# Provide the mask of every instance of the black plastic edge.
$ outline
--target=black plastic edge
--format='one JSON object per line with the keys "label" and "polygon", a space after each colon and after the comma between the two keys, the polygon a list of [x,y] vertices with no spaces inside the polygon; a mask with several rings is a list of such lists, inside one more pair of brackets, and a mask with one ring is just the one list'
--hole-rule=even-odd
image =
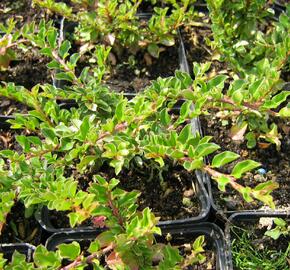
{"label": "black plastic edge", "polygon": [[[177,236],[184,236],[186,241],[186,235],[192,234],[195,235],[205,235],[208,240],[212,241],[214,247],[216,252],[216,269],[221,270],[229,270],[226,265],[229,265],[225,251],[226,251],[226,245],[224,235],[221,229],[217,225],[205,222],[201,223],[181,226],[172,226],[162,229],[162,233],[163,237],[168,233],[170,233],[172,237]],[[57,246],[62,243],[67,242],[85,240],[94,240],[101,231],[94,230],[86,230],[78,231],[72,230],[67,232],[61,232],[53,234],[52,236],[48,238],[45,245],[48,250],[55,250]],[[157,242],[159,238],[160,240],[160,236],[156,236]]]}
{"label": "black plastic edge", "polygon": [[231,248],[231,226],[236,223],[242,221],[257,221],[261,218],[266,217],[270,217],[274,218],[277,217],[285,219],[290,219],[290,210],[286,211],[278,211],[262,210],[259,210],[255,211],[246,211],[238,213],[235,213],[230,216],[226,224],[225,229],[226,252],[226,253],[228,265],[228,269],[233,269],[233,264]]}
{"label": "black plastic edge", "polygon": [[12,244],[0,244],[0,253],[2,253],[11,256],[13,255],[14,251],[17,251],[22,254],[26,255],[26,258],[29,263],[32,259],[32,256],[35,249],[35,246],[32,245],[27,243],[14,243]]}

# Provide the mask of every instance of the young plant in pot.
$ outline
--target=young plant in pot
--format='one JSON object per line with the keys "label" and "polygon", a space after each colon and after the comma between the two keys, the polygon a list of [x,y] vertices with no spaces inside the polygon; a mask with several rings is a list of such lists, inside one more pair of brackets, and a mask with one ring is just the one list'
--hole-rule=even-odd
{"label": "young plant in pot", "polygon": [[261,59],[268,59],[272,67],[276,67],[277,71],[282,70],[282,76],[284,80],[289,81],[289,48],[289,4],[285,12],[281,13],[277,22],[273,17],[275,12],[271,7],[271,1],[215,1],[209,0],[207,2],[209,10],[209,14],[212,24],[212,29],[214,40],[212,44],[221,54],[221,59],[226,61],[231,64],[231,68],[241,75],[244,79],[249,74],[257,74],[262,73],[262,76],[268,72],[265,70],[261,71],[256,67]]}
{"label": "young plant in pot", "polygon": [[231,223],[227,225],[227,239],[229,243],[230,255],[232,259],[231,269],[247,269],[252,268],[254,269],[258,267],[264,269],[289,269],[289,263],[290,250],[289,239],[289,220],[286,218],[287,214],[272,213],[252,213],[248,212],[243,214],[236,214],[229,218]]}
{"label": "young plant in pot", "polygon": [[142,1],[124,1],[120,3],[114,0],[112,1],[92,1],[90,4],[85,1],[80,1],[69,5],[62,3],[51,1],[33,1],[37,4],[61,15],[66,19],[63,30],[59,30],[64,33],[64,38],[70,40],[73,44],[71,52],[77,52],[81,54],[81,60],[77,69],[80,72],[83,66],[89,61],[92,67],[99,63],[99,55],[93,52],[96,44],[102,44],[112,48],[103,61],[112,68],[107,67],[107,73],[104,79],[114,90],[130,92],[134,93],[139,91],[149,84],[151,79],[155,79],[160,76],[164,77],[173,75],[175,70],[179,69],[179,53],[178,46],[180,42],[178,35],[178,28],[192,15],[191,1],[189,0],[174,4],[174,8],[169,12],[168,7],[164,8],[155,8],[153,14],[147,15],[138,14],[137,11]]}
{"label": "young plant in pot", "polygon": [[[258,64],[261,69],[268,67],[268,76],[261,78],[250,74],[247,79],[236,79],[228,84],[224,84],[228,77],[224,75],[220,75],[212,79],[208,80],[206,74],[210,64],[197,65],[194,66],[195,79],[191,87],[185,90],[183,94],[195,104],[192,114],[192,116],[201,116],[201,122],[204,130],[204,134],[213,136],[215,141],[222,146],[223,151],[228,150],[236,152],[242,157],[253,159],[260,161],[263,167],[254,174],[249,172],[242,180],[244,184],[249,185],[259,183],[262,185],[267,185],[267,180],[278,182],[282,188],[274,192],[276,203],[280,208],[288,204],[287,196],[289,173],[289,130],[287,130],[287,124],[289,120],[289,105],[287,99],[289,95],[289,91],[283,89],[283,85],[279,78],[280,73],[276,71],[275,66],[271,67],[269,62],[266,58]],[[225,197],[214,186],[215,199],[221,209],[229,211],[245,209],[257,209],[263,205],[257,204],[246,204],[230,192]],[[232,169],[233,164],[226,167],[224,172]],[[214,157],[210,156],[210,161],[214,162]]]}
{"label": "young plant in pot", "polygon": [[[20,257],[17,253],[13,256],[12,265],[15,265],[14,261],[18,259],[19,263],[29,269],[38,269],[43,267],[49,269],[73,269],[78,268],[82,269],[90,265],[95,269],[185,269],[188,267],[196,265],[204,265],[206,251],[204,250],[205,240],[204,236],[200,236],[187,245],[187,249],[182,257],[177,248],[169,244],[157,243],[155,239],[157,235],[161,235],[161,229],[157,227],[158,220],[150,210],[146,208],[141,212],[137,210],[138,206],[136,202],[137,198],[140,194],[134,191],[130,192],[126,192],[118,187],[119,180],[113,179],[108,181],[99,176],[95,176],[94,180],[91,184],[87,192],[79,192],[72,198],[76,204],[70,206],[71,216],[91,216],[95,227],[101,229],[106,227],[106,230],[100,231],[89,231],[95,235],[89,244],[74,241],[68,244],[64,243],[59,245],[56,251],[48,251],[45,247],[41,245],[37,247],[33,255],[33,262],[26,263],[24,257]],[[3,269],[11,269],[11,264],[6,264],[2,261]],[[70,242],[70,234],[68,231],[66,240]],[[81,236],[89,233],[82,231]]]}

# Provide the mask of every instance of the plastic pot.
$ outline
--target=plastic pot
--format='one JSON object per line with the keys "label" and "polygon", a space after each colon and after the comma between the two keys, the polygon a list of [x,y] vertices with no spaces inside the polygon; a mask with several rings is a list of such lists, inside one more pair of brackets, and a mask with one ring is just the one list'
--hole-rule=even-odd
{"label": "plastic pot", "polygon": [[3,253],[5,259],[6,259],[9,261],[11,261],[12,256],[15,251],[17,251],[22,254],[26,255],[26,259],[29,263],[32,259],[32,256],[35,249],[36,248],[32,245],[25,243],[18,243],[16,244],[0,244],[0,253]]}
{"label": "plastic pot", "polygon": [[[188,72],[188,66],[186,58],[185,53],[183,42],[180,34],[178,30],[178,33],[177,38],[179,45],[179,47],[175,49],[178,55],[178,62],[179,70],[181,71]],[[62,41],[66,33],[70,33],[74,31],[74,28],[78,25],[75,23],[67,22],[63,22],[63,19],[61,19],[60,24],[60,30],[59,28],[60,33],[59,36],[63,38],[61,38]],[[136,15],[136,16],[144,20],[148,20],[153,15],[150,13],[140,13]],[[66,82],[64,81],[54,79],[54,84],[55,86],[60,88],[64,87],[64,86]],[[133,97],[137,94],[128,92],[130,93],[125,92],[124,95],[127,96],[131,96]],[[71,101],[67,100],[63,100],[64,105],[66,103],[72,104]]]}
{"label": "plastic pot", "polygon": [[232,214],[227,221],[225,229],[226,247],[227,260],[229,264],[227,269],[233,269],[233,265],[232,244],[233,236],[231,232],[231,227],[234,226],[238,226],[241,222],[246,223],[250,225],[252,225],[258,222],[260,218],[268,217],[273,218],[279,218],[286,219],[290,222],[290,212],[289,210],[287,211],[248,211]]}
{"label": "plastic pot", "polygon": [[[162,229],[162,236],[156,236],[156,240],[161,243],[166,242],[165,238],[168,233],[172,236],[171,244],[174,245],[174,243],[183,244],[187,243],[193,239],[193,240],[200,235],[205,235],[207,245],[211,247],[215,253],[216,259],[216,269],[221,270],[227,270],[228,268],[229,262],[227,261],[227,257],[225,253],[226,247],[223,233],[219,227],[214,224],[205,222],[192,225],[174,226],[170,226]],[[55,250],[58,245],[62,243],[69,243],[73,241],[81,242],[82,241],[93,241],[100,232],[101,231],[93,230],[87,230],[77,231],[73,230],[71,231],[55,233],[46,241],[46,246],[48,250]]]}
{"label": "plastic pot", "polygon": [[[213,181],[207,173],[201,172],[202,176],[201,177],[204,181],[204,183],[208,193],[211,206],[214,213],[219,215],[220,214],[223,216],[228,217],[233,214],[239,212],[237,213],[243,212],[258,211],[260,211],[256,209],[252,210],[238,210],[240,209],[224,211],[225,210],[221,209],[217,203],[212,191],[212,181]],[[283,90],[288,91],[290,91],[290,82],[285,82],[283,86]],[[207,134],[203,134],[201,125],[199,120],[198,125],[198,129],[201,135],[205,135]],[[278,210],[277,210],[278,212],[280,211]]]}
{"label": "plastic pot", "polygon": [[[193,180],[193,184],[196,192],[196,195],[200,203],[200,211],[198,215],[194,217],[181,219],[162,221],[160,221],[158,225],[162,228],[166,228],[172,226],[186,224],[194,224],[203,221],[207,220],[210,210],[210,204],[208,196],[204,186],[200,177],[197,172],[196,176],[196,180]],[[47,207],[43,207],[36,212],[35,216],[38,221],[43,229],[51,233],[62,232],[67,232],[73,230],[70,228],[57,228],[52,225],[51,220],[51,215]],[[87,230],[93,229],[93,227],[87,227],[83,227],[79,227],[75,229],[78,231]]]}

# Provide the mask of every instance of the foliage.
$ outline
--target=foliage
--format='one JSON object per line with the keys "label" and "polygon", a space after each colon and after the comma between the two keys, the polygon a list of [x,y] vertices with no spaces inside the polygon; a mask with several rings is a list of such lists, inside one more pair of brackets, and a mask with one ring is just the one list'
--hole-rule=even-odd
{"label": "foliage", "polygon": [[[136,211],[137,207],[136,200],[140,194],[134,191],[130,192],[125,192],[117,187],[118,183],[118,179],[112,179],[108,182],[100,176],[96,176],[93,182],[88,189],[88,192],[79,192],[75,194],[71,190],[70,199],[66,202],[74,201],[74,204],[67,207],[71,212],[70,217],[71,223],[84,215],[90,215],[93,219],[95,227],[100,228],[107,227],[107,229],[99,234],[94,241],[92,241],[88,249],[89,255],[85,255],[81,250],[79,243],[75,242],[67,244],[60,244],[55,252],[49,251],[44,247],[40,245],[36,249],[33,256],[35,268],[32,263],[25,263],[25,257],[16,252],[13,257],[11,264],[2,269],[12,269],[16,260],[27,269],[75,269],[75,268],[82,269],[91,263],[96,269],[107,269],[101,265],[105,255],[105,264],[111,269],[180,269],[178,265],[193,265],[203,260],[203,254],[204,236],[199,236],[192,245],[192,253],[190,258],[182,259],[177,248],[160,243],[156,243],[155,236],[161,234],[160,228],[156,227],[158,220],[147,207],[141,212]],[[72,262],[64,266],[64,259]]]}
{"label": "foliage", "polygon": [[261,241],[255,241],[257,236],[251,231],[242,230],[242,229],[233,228],[234,236],[235,238],[232,242],[232,250],[234,267],[238,269],[244,270],[249,269],[262,269],[269,270],[273,269],[282,270],[289,268],[289,264],[288,260],[290,253],[290,244],[288,244],[288,247],[286,246],[285,250],[276,250],[257,244]]}
{"label": "foliage", "polygon": [[265,235],[270,237],[276,240],[281,236],[288,236],[290,232],[290,228],[289,224],[287,227],[287,222],[285,221],[281,218],[275,218],[274,220],[275,228],[272,229],[265,232]]}
{"label": "foliage", "polygon": [[116,0],[104,1],[72,1],[71,5],[62,2],[51,0],[39,1],[41,0],[34,0],[34,3],[38,5],[62,16],[71,22],[76,22],[78,25],[75,31],[75,40],[82,44],[82,48],[91,47],[92,44],[104,44],[112,46],[118,51],[123,47],[129,48],[132,53],[144,48],[154,57],[158,58],[161,50],[160,46],[174,46],[178,27],[188,18],[192,15],[192,10],[188,7],[192,0],[185,0],[180,3],[174,1],[173,8],[169,13],[169,7],[161,8],[155,7],[153,15],[147,22],[140,20],[137,12],[142,0],[126,0],[121,2]]}
{"label": "foliage", "polygon": [[212,23],[212,29],[214,37],[214,44],[218,49],[225,60],[232,64],[233,69],[241,73],[244,78],[250,73],[256,74],[260,72],[261,76],[267,73],[267,70],[259,71],[260,62],[266,59],[270,63],[272,67],[279,71],[286,65],[289,65],[289,53],[290,49],[289,28],[290,30],[289,14],[290,6],[288,5],[286,14],[282,13],[276,23],[273,19],[274,10],[270,6],[271,1],[263,0],[252,1],[242,0],[237,1],[209,0],[207,2],[210,12],[210,16]]}
{"label": "foliage", "polygon": [[[101,82],[94,79],[86,67],[79,76],[75,75],[74,70],[78,57],[68,55],[69,42],[64,41],[58,50],[56,46],[56,37],[53,33],[53,29],[49,29],[37,42],[42,45],[41,53],[51,57],[52,61],[47,66],[61,70],[58,78],[69,80],[72,84],[64,89],[58,89],[51,85],[36,85],[30,91],[22,87],[9,83],[0,88],[0,94],[19,101],[31,108],[27,115],[16,114],[15,120],[9,120],[13,128],[30,130],[35,136],[16,135],[16,141],[21,147],[23,151],[1,150],[0,154],[7,162],[0,172],[4,183],[2,191],[18,190],[17,198],[23,200],[27,208],[33,204],[45,204],[51,209],[64,211],[74,203],[72,199],[76,194],[77,182],[72,181],[74,177],[73,170],[79,175],[86,174],[95,174],[103,164],[108,164],[114,168],[117,175],[124,167],[129,167],[132,160],[138,156],[148,159],[152,159],[162,167],[168,158],[179,163],[187,170],[192,171],[198,169],[206,171],[217,181],[222,191],[228,185],[240,192],[247,201],[252,201],[254,197],[273,207],[273,202],[270,192],[278,186],[272,181],[261,184],[254,188],[244,187],[236,181],[246,172],[259,166],[259,163],[250,160],[237,163],[230,176],[222,173],[216,169],[237,159],[238,155],[228,152],[216,155],[212,165],[206,165],[204,158],[219,149],[218,145],[210,142],[210,137],[201,138],[198,134],[193,134],[189,123],[191,118],[191,100],[185,101],[181,107],[179,117],[173,117],[169,114],[184,90],[188,89],[192,82],[188,74],[177,72],[175,77],[157,80],[142,93],[129,101],[123,96],[110,91]],[[78,107],[68,109],[62,108],[58,101],[65,98],[73,99],[77,102]],[[85,218],[80,218],[74,225],[81,222]],[[175,130],[182,125],[180,133]],[[67,201],[66,197],[70,198],[71,202]]]}
{"label": "foliage", "polygon": [[206,72],[210,68],[210,63],[200,65],[195,62],[194,69],[195,79],[190,87],[182,92],[184,96],[195,104],[192,116],[197,116],[201,114],[210,115],[214,114],[221,119],[229,119],[232,121],[231,134],[232,140],[241,141],[247,140],[247,145],[250,149],[256,146],[256,141],[263,140],[276,145],[278,150],[281,144],[280,140],[281,136],[275,122],[276,118],[289,119],[290,115],[290,111],[289,102],[287,105],[287,98],[290,93],[289,91],[283,91],[283,85],[279,79],[279,72],[272,69],[266,58],[257,66],[262,70],[267,68],[268,75],[260,78],[254,75],[250,75],[245,79],[236,79],[231,82],[229,86],[225,86],[225,82],[229,78],[225,75],[219,75],[211,79],[207,79]]}

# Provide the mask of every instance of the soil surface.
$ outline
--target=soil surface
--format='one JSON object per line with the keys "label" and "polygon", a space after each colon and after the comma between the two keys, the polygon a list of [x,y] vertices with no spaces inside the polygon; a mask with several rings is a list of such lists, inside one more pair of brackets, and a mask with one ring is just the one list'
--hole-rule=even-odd
{"label": "soil surface", "polygon": [[[167,47],[163,46],[160,46],[160,53],[158,58],[152,57],[144,48],[129,48],[123,47],[117,42],[114,44],[107,60],[107,72],[103,78],[104,83],[116,92],[136,93],[142,91],[147,86],[151,84],[151,81],[156,79],[159,77],[166,77],[173,76],[176,70],[180,69],[179,50],[179,43],[176,39],[175,45]],[[64,27],[64,31],[66,39],[70,40],[72,44],[70,54],[80,51],[81,46],[78,42],[73,40],[73,33],[75,25],[68,23]],[[88,52],[81,56],[81,57],[76,68],[76,74],[79,75],[84,67],[88,66],[92,69],[96,65],[91,61],[94,61],[92,55]],[[140,19],[140,25],[143,26],[147,23],[145,19]],[[64,84],[69,85],[67,83],[61,82]]]}
{"label": "soil surface", "polygon": [[[137,202],[141,211],[148,206],[156,216],[161,217],[160,221],[188,218],[197,216],[200,212],[200,203],[193,184],[191,183],[196,181],[194,175],[189,173],[181,167],[165,165],[166,170],[159,172],[158,168],[151,169],[148,167],[138,168],[136,167],[130,170],[123,170],[120,174],[116,176],[113,169],[109,167],[102,168],[98,173],[107,179],[115,177],[120,180],[119,187],[127,191],[137,190],[141,192],[141,194]],[[49,211],[51,225],[57,228],[69,228],[69,220],[65,212]],[[88,176],[78,178],[79,184],[79,188],[83,190],[87,188],[92,177]],[[81,226],[92,226],[92,222],[88,220],[84,222]]]}
{"label": "soil surface", "polygon": [[44,11],[37,7],[32,7],[32,0],[4,0],[0,2],[0,21],[3,22],[10,18],[14,18],[18,23],[17,26],[20,26],[27,22],[38,21],[39,21],[43,18],[47,18],[48,15],[44,13]]}
{"label": "soil surface", "polygon": [[[256,171],[246,173],[243,179],[239,179],[239,183],[252,187],[256,186],[257,184],[272,180],[278,182],[280,187],[272,192],[276,208],[288,208],[290,205],[290,142],[289,132],[284,134],[282,129],[281,148],[278,152],[274,145],[271,145],[267,148],[257,147],[249,150],[244,142],[236,143],[229,138],[229,126],[223,126],[221,121],[214,117],[210,118],[202,116],[201,118],[204,136],[205,135],[213,136],[213,142],[214,142],[221,146],[221,151],[229,150],[239,154],[244,159],[251,159],[259,162],[262,164],[261,168],[265,169],[265,173],[259,173]],[[215,204],[222,210],[230,211],[235,210],[244,210],[257,209],[262,207],[262,203],[255,201],[252,203],[246,203],[243,198],[229,187],[226,190],[226,192],[221,192],[217,187],[216,183],[212,180],[212,193]],[[225,167],[224,173],[230,173],[235,164],[242,159],[239,159]],[[289,123],[284,125],[289,128]],[[284,129],[286,133],[288,129]]]}
{"label": "soil surface", "polygon": [[[12,59],[7,69],[0,70],[0,81],[6,82],[12,82],[17,85],[21,85],[30,90],[35,85],[39,83],[50,83],[52,79],[52,74],[45,64],[49,63],[49,59],[40,55],[36,49],[29,49],[25,52],[16,47],[14,47],[16,55],[16,59]],[[48,19],[50,17],[44,11],[37,7],[31,7],[32,0],[8,0],[6,1],[1,1],[0,6],[0,23],[5,23],[8,18],[12,18],[18,22],[15,27],[20,28],[26,23],[34,21],[37,23],[44,18]],[[26,112],[26,107],[16,102],[8,100],[9,99],[0,96],[0,115],[9,115],[14,112]]]}
{"label": "soil surface", "polygon": [[193,62],[202,63],[208,62],[212,62],[211,66],[208,72],[208,76],[212,77],[218,74],[230,74],[230,69],[225,62],[221,62],[217,60],[218,54],[213,51],[207,44],[207,40],[213,40],[213,35],[211,30],[210,21],[209,17],[203,13],[199,13],[199,17],[191,25],[187,25],[181,29],[182,38],[184,43],[187,58],[191,75],[193,75]]}
{"label": "soil surface", "polygon": [[[274,220],[271,218],[263,218],[259,221],[239,222],[235,222],[235,227],[231,227],[231,240],[233,252],[233,258],[234,270],[240,270],[240,268],[235,265],[235,252],[240,253],[239,256],[247,256],[242,249],[251,249],[245,243],[250,244],[253,250],[259,251],[259,256],[261,256],[267,252],[268,254],[267,258],[269,262],[273,260],[277,261],[280,257],[274,257],[269,254],[272,253],[277,253],[281,252],[283,254],[287,249],[290,242],[290,236],[281,236],[276,240],[264,235],[268,228],[268,224],[263,225],[262,219],[270,220],[270,224],[272,223],[271,220]],[[284,267],[274,270],[280,270],[289,269],[290,267],[289,260],[287,264],[286,257],[285,260],[285,265],[288,264],[289,268],[285,268]],[[238,260],[242,261],[250,258],[243,258]],[[269,229],[272,229],[276,226],[270,226]],[[269,224],[269,221],[265,222]]]}
{"label": "soil surface", "polygon": [[35,220],[34,215],[27,217],[25,217],[25,208],[23,204],[19,203],[12,207],[10,214],[8,214],[6,224],[3,228],[0,238],[0,243],[29,243],[35,245],[39,245],[41,242],[41,228],[38,222]]}
{"label": "soil surface", "polygon": [[106,83],[112,90],[120,92],[123,91],[123,92],[136,93],[142,91],[146,86],[150,85],[151,81],[156,79],[159,77],[168,77],[174,75],[175,71],[179,69],[178,42],[175,46],[163,48],[166,50],[161,52],[158,59],[152,57],[146,52],[142,51],[138,52],[135,57],[135,65],[130,65],[128,59],[133,56],[126,53],[123,53],[117,61],[117,65],[112,67],[110,75]]}
{"label": "soil surface", "polygon": [[117,177],[120,181],[120,187],[128,191],[137,190],[141,192],[141,195],[138,202],[140,211],[148,206],[153,211],[155,215],[161,217],[160,221],[168,220],[172,220],[188,218],[197,216],[200,211],[199,201],[194,186],[192,182],[195,181],[195,175],[186,171],[182,167],[169,165],[165,165],[165,170],[161,172],[158,168],[152,170],[150,167],[138,169],[136,166],[134,170],[123,170]]}
{"label": "soil surface", "polygon": [[[206,251],[202,253],[206,258],[205,262],[201,263],[196,263],[195,265],[182,268],[184,270],[215,270],[216,268],[216,258],[213,246],[207,243],[206,244],[204,248],[205,250]],[[174,236],[173,239],[168,242],[163,240],[157,239],[157,242],[165,243],[167,244],[169,243],[174,247],[178,248],[180,252],[180,255],[184,257],[189,256],[191,253],[189,246],[189,245],[193,243],[196,238],[197,237],[190,236],[185,239],[183,236],[181,241],[181,239],[179,239],[175,240]],[[90,245],[91,241],[89,240],[76,240],[80,245],[84,256],[88,256],[91,254],[87,251]],[[106,262],[104,257],[103,256],[100,260],[101,265],[106,265]],[[65,260],[63,262],[63,266],[68,265],[71,261]],[[88,270],[93,269],[92,266],[88,266],[84,269]]]}

